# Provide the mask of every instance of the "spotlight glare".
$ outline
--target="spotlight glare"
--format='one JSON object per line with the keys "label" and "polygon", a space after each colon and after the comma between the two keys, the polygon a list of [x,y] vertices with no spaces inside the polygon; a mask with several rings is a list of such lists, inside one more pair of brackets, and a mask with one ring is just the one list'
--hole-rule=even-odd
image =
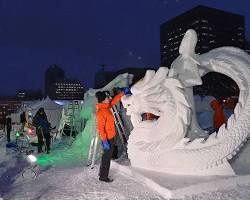
{"label": "spotlight glare", "polygon": [[28,160],[32,163],[33,163],[37,161],[37,159],[34,155],[30,154],[29,156],[28,154]]}

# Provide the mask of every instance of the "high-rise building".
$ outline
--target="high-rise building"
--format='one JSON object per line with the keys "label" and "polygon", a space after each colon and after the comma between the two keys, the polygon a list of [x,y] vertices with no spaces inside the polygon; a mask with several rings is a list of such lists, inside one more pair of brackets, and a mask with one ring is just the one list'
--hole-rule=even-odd
{"label": "high-rise building", "polygon": [[54,83],[59,82],[63,82],[64,80],[64,70],[59,67],[55,64],[53,65],[52,65],[46,70],[45,75],[45,96],[49,96],[49,97],[53,96],[53,88]]}
{"label": "high-rise building", "polygon": [[245,50],[249,55],[250,53],[250,41],[248,40],[246,40],[245,46]]}
{"label": "high-rise building", "polygon": [[56,100],[82,100],[84,96],[84,88],[80,81],[73,79],[66,79],[66,80],[54,83],[51,88],[51,94],[50,98]]}
{"label": "high-rise building", "polygon": [[[177,58],[179,54],[179,47],[185,33],[189,29],[193,29],[197,32],[198,40],[195,51],[197,53],[205,53],[212,49],[223,46],[231,46],[238,47],[245,50],[245,27],[244,16],[200,5],[172,19],[161,25],[160,30],[160,42],[161,64],[163,66],[170,67],[175,58]],[[236,83],[231,79],[223,74],[215,73],[209,73],[202,78],[203,82],[203,85],[194,87],[194,94],[212,95],[218,97],[237,95],[240,93]]]}
{"label": "high-rise building", "polygon": [[198,38],[196,49],[196,53],[203,53],[207,52],[212,49],[223,46],[231,46],[238,47],[244,49],[245,45],[245,29],[244,16],[200,5],[172,19],[161,25],[160,30],[160,43],[161,65],[169,68],[174,59],[178,57],[179,53],[179,47],[182,39],[185,33],[189,29],[193,29],[197,32]]}

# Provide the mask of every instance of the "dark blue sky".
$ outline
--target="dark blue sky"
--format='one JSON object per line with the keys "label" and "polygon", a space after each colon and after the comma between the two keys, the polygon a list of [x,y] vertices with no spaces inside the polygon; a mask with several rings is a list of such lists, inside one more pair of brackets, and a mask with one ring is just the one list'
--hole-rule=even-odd
{"label": "dark blue sky", "polygon": [[95,72],[100,71],[100,65],[104,63],[108,66],[106,70],[112,70],[130,67],[158,66],[160,59],[159,47],[160,39],[159,29],[161,24],[179,14],[199,4],[205,5],[244,15],[246,22],[246,27],[247,39],[250,35],[250,4],[248,0],[136,0],[26,0],[0,0],[0,65],[1,69],[0,82],[0,95],[15,94],[16,90],[24,88],[29,89],[35,89],[44,88],[44,73],[48,66],[55,63],[64,69],[67,77],[80,79],[86,87],[93,87],[94,77]]}

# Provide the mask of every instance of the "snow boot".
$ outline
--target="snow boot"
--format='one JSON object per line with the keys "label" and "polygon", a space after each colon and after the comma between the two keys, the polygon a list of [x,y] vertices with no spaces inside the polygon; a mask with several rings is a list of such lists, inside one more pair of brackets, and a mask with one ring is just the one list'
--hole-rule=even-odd
{"label": "snow boot", "polygon": [[104,178],[99,178],[99,181],[107,182],[108,183],[113,182],[113,179],[108,178],[102,179]]}

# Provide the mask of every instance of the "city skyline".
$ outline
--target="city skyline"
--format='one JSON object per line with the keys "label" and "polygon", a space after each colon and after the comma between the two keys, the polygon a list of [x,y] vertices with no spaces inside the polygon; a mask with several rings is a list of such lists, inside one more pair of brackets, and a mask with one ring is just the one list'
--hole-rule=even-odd
{"label": "city skyline", "polygon": [[105,64],[107,70],[117,70],[127,67],[150,67],[160,65],[160,25],[165,22],[186,11],[198,5],[203,5],[231,12],[245,16],[246,38],[249,39],[250,33],[249,28],[250,14],[248,11],[249,4],[242,0],[237,1],[231,0],[214,1],[208,0],[201,1],[187,0],[144,0],[131,0],[120,2],[113,0],[101,1],[95,0],[86,3],[80,0],[76,0],[72,2],[64,0],[51,2],[47,0],[36,2],[29,0],[22,2],[16,0],[8,1],[2,0],[0,6],[0,52],[2,56],[0,62],[2,72],[0,80],[0,95],[13,95],[19,89],[44,89],[44,74],[46,69],[52,64],[57,64],[65,71],[66,77],[75,78],[83,82],[84,87],[94,87],[94,74],[102,69],[101,65]]}

